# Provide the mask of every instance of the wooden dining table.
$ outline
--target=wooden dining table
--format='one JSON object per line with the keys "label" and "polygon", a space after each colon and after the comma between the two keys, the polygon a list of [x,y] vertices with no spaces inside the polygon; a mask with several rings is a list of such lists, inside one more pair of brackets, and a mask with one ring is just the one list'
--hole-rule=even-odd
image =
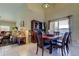
{"label": "wooden dining table", "polygon": [[57,38],[63,38],[63,36],[62,35],[58,35],[52,36],[43,35],[42,38],[48,40],[53,40]]}
{"label": "wooden dining table", "polygon": [[[52,41],[56,39],[57,40],[58,39],[62,39],[64,37],[62,35],[58,35],[52,36],[43,35],[42,37],[44,41],[47,40],[48,40],[51,45]],[[49,49],[49,53],[51,53],[51,49]],[[50,47],[49,46],[49,48],[50,48]]]}

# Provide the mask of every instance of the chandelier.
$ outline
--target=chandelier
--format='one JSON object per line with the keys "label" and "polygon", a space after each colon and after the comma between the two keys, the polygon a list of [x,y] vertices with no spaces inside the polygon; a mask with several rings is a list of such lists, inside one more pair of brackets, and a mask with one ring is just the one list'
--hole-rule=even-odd
{"label": "chandelier", "polygon": [[56,3],[43,3],[41,6],[41,7],[46,8],[53,7],[53,9],[56,5]]}
{"label": "chandelier", "polygon": [[50,5],[47,3],[43,3],[42,6],[44,8],[48,8]]}

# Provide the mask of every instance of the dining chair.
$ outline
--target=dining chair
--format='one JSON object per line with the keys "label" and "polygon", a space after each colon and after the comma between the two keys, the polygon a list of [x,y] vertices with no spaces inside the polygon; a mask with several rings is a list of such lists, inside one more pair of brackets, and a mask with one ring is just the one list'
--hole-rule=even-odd
{"label": "dining chair", "polygon": [[[52,53],[52,48],[60,48],[61,49],[62,57],[64,55],[65,52],[65,45],[67,50],[67,52],[69,47],[68,47],[68,42],[67,41],[69,41],[69,33],[68,32],[65,33],[62,39],[61,38],[62,42],[58,41],[54,43],[53,41],[50,41],[50,53]],[[58,38],[58,40],[60,40],[60,38]],[[56,39],[57,39],[57,38]],[[63,52],[64,52],[64,53]]]}
{"label": "dining chair", "polygon": [[71,39],[70,35],[71,37],[71,32],[69,32],[65,45],[66,47],[66,51],[68,55],[69,51],[69,44],[71,44]]}
{"label": "dining chair", "polygon": [[49,45],[50,44],[44,45],[45,42],[43,38],[42,37],[42,32],[39,30],[38,29],[35,33],[36,43],[37,41],[37,47],[36,54],[38,54],[38,48],[40,47],[42,50],[42,57],[44,53],[44,49],[46,46],[46,49]]}

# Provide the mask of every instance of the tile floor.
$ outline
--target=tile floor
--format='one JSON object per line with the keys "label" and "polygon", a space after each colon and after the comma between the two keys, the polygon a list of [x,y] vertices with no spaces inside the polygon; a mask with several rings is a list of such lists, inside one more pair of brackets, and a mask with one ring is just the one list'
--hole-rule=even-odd
{"label": "tile floor", "polygon": [[[36,44],[34,43],[29,43],[31,44],[21,45],[20,46],[15,44],[14,45],[10,45],[2,47],[0,47],[0,56],[36,56],[41,56],[41,49],[39,47],[39,50],[38,55],[36,55]],[[44,55],[45,56],[61,56],[60,49],[56,49],[58,50],[54,49],[52,54],[49,54],[49,51],[46,49],[45,48]],[[79,47],[74,46],[76,47],[71,47],[70,50],[70,52],[68,56],[78,56],[79,54]]]}

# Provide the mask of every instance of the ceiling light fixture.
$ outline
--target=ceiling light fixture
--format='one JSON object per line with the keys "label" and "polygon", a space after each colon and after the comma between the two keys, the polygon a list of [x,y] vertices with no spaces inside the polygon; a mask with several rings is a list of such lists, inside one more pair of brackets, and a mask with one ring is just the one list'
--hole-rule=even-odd
{"label": "ceiling light fixture", "polygon": [[55,8],[56,4],[57,3],[48,4],[50,3],[44,3],[40,6],[43,8],[47,8],[51,7]]}
{"label": "ceiling light fixture", "polygon": [[45,3],[43,4],[42,5],[43,8],[48,8],[49,6],[49,4],[47,3]]}

